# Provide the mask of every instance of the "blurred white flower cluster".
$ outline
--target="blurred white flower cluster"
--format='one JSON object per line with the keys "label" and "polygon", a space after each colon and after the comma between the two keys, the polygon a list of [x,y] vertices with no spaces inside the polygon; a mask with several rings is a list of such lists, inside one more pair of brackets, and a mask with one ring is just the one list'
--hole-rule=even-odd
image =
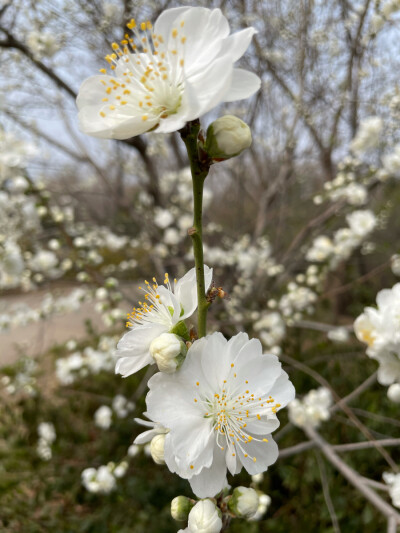
{"label": "blurred white flower cluster", "polygon": [[390,385],[393,387],[390,394],[388,393],[390,399],[396,399],[400,402],[400,393],[396,394],[397,388],[393,384],[400,384],[400,330],[399,326],[400,306],[400,282],[389,289],[383,289],[376,296],[377,308],[369,307],[365,308],[363,313],[357,318],[354,324],[354,328],[357,338],[368,346],[366,352],[368,356],[374,359],[379,363],[378,374],[378,378],[379,383],[386,386]]}
{"label": "blurred white flower cluster", "polygon": [[37,430],[39,438],[37,446],[37,454],[42,460],[47,461],[51,459],[52,455],[52,451],[51,446],[56,439],[56,434],[55,429],[53,424],[48,422],[41,422],[38,427]]}
{"label": "blurred white flower cluster", "polygon": [[377,116],[370,116],[361,121],[355,137],[352,141],[350,146],[353,153],[359,155],[364,153],[368,150],[374,149],[379,145],[380,137],[383,127],[383,120]]}
{"label": "blurred white flower cluster", "polygon": [[113,398],[112,403],[112,408],[106,405],[103,405],[98,408],[94,414],[94,420],[96,426],[102,429],[109,429],[112,423],[112,416],[114,412],[118,418],[125,418],[135,407],[135,403],[128,400],[124,395],[118,394]]}
{"label": "blurred white flower cluster", "polygon": [[69,356],[57,359],[56,364],[56,375],[59,381],[63,385],[69,385],[73,383],[78,379],[86,377],[93,374],[97,374],[103,371],[110,371],[114,366],[115,362],[114,355],[116,347],[116,337],[102,336],[99,341],[97,348],[87,347],[81,352],[76,351]]}
{"label": "blurred white flower cluster", "polygon": [[290,421],[299,428],[308,427],[317,428],[321,422],[326,421],[330,419],[330,411],[333,401],[331,393],[326,387],[321,387],[318,389],[314,389],[305,395],[302,400],[296,399],[289,403],[288,407],[289,417]]}
{"label": "blurred white flower cluster", "polygon": [[361,245],[366,238],[370,235],[377,225],[377,218],[371,210],[356,210],[346,216],[348,227],[338,229],[334,234],[332,239],[324,235],[321,235],[315,238],[311,246],[306,253],[306,259],[311,262],[323,263],[327,262],[330,270],[335,269],[340,262],[349,258],[353,251]]}
{"label": "blurred white flower cluster", "polygon": [[384,481],[389,487],[389,493],[392,500],[392,505],[400,509],[400,474],[396,474],[389,472],[384,472],[382,476]]}
{"label": "blurred white flower cluster", "polygon": [[33,30],[28,33],[27,38],[27,44],[32,53],[36,59],[40,59],[44,57],[51,58],[60,48],[60,44],[57,38],[57,36],[49,32],[42,32],[37,30]]}
{"label": "blurred white flower cluster", "polygon": [[89,492],[97,494],[107,494],[113,491],[116,487],[117,479],[124,477],[128,468],[128,463],[125,460],[117,465],[113,462],[109,462],[107,465],[103,465],[97,468],[90,467],[82,471],[81,477],[82,483],[86,490]]}
{"label": "blurred white flower cluster", "polygon": [[37,383],[36,376],[38,368],[38,363],[30,357],[20,357],[17,363],[15,374],[11,376],[9,375],[3,375],[0,380],[0,382],[4,387],[5,392],[10,395],[22,392],[30,396],[35,396],[37,391]]}

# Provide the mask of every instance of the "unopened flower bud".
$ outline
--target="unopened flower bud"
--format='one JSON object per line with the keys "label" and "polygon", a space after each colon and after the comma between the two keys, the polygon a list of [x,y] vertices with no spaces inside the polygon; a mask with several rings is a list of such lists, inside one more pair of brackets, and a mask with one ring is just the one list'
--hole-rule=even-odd
{"label": "unopened flower bud", "polygon": [[394,383],[388,388],[387,395],[389,399],[390,400],[395,403],[400,403],[400,384],[398,383]]}
{"label": "unopened flower bud", "polygon": [[189,513],[193,506],[192,501],[186,497],[181,495],[174,498],[171,503],[171,515],[174,520],[179,521],[187,521]]}
{"label": "unopened flower bud", "polygon": [[224,160],[236,156],[251,145],[252,141],[251,131],[248,125],[238,118],[232,115],[226,115],[214,121],[207,129],[207,136],[205,144],[205,150],[210,157],[214,159]]}
{"label": "unopened flower bud", "polygon": [[219,510],[211,500],[208,499],[197,502],[190,512],[188,520],[188,528],[191,533],[220,533],[222,526],[222,521]]}
{"label": "unopened flower bud", "polygon": [[165,434],[159,434],[154,436],[150,444],[150,450],[151,456],[155,463],[160,465],[165,463],[164,456]]}
{"label": "unopened flower bud", "polygon": [[234,489],[232,496],[228,503],[229,510],[238,517],[247,519],[251,518],[256,514],[259,504],[259,497],[258,493],[254,489],[241,486]]}
{"label": "unopened flower bud", "polygon": [[160,371],[168,373],[173,373],[183,361],[187,351],[185,343],[176,335],[169,333],[163,333],[162,335],[153,340],[150,346],[150,353],[156,362]]}

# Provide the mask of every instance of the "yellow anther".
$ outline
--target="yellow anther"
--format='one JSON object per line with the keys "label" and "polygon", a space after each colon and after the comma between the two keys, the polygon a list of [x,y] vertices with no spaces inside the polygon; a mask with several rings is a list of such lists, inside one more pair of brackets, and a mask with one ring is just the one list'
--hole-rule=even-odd
{"label": "yellow anther", "polygon": [[103,119],[106,115],[104,112],[100,111],[99,115],[100,114],[101,117],[102,115]]}
{"label": "yellow anther", "polygon": [[269,442],[268,439],[264,438],[263,441],[264,442],[268,443]]}
{"label": "yellow anther", "polygon": [[183,21],[181,21],[180,26],[183,27],[185,22]]}
{"label": "yellow anther", "polygon": [[129,102],[125,101],[121,101],[120,103],[121,105],[125,105]]}
{"label": "yellow anther", "polygon": [[101,73],[106,74],[107,72],[107,70],[103,68],[98,71]]}
{"label": "yellow anther", "polygon": [[114,105],[110,105],[109,108],[111,110],[115,110],[115,106]]}
{"label": "yellow anther", "polygon": [[184,59],[180,59],[180,66],[183,67],[184,65]]}
{"label": "yellow anther", "polygon": [[173,29],[172,32],[172,37],[175,38],[177,37],[178,33],[179,32],[175,29]]}
{"label": "yellow anther", "polygon": [[162,78],[163,80],[167,80],[168,78],[167,74],[163,74]]}
{"label": "yellow anther", "polygon": [[193,469],[195,467],[192,465],[190,465],[190,469]]}
{"label": "yellow anther", "polygon": [[128,95],[132,93],[131,92],[129,89],[125,89],[123,92],[124,95]]}
{"label": "yellow anther", "polygon": [[103,102],[107,102],[108,101],[108,97],[107,99],[106,97],[102,99]]}
{"label": "yellow anther", "polygon": [[111,46],[114,51],[115,49],[115,51],[119,49],[119,45],[117,43],[113,42]]}
{"label": "yellow anther", "polygon": [[253,462],[257,462],[255,461],[257,460],[255,456],[253,459]]}
{"label": "yellow anther", "polygon": [[234,363],[232,363],[231,365],[232,369],[234,367]]}
{"label": "yellow anther", "polygon": [[147,26],[146,27],[146,22],[142,22],[140,25],[141,30],[144,31],[145,31]]}
{"label": "yellow anther", "polygon": [[136,23],[135,19],[132,18],[127,25],[128,28],[132,30],[133,29],[136,27]]}
{"label": "yellow anther", "polygon": [[146,121],[148,118],[148,116],[147,115],[143,115],[142,117],[142,121]]}
{"label": "yellow anther", "polygon": [[196,382],[196,385],[199,386],[199,382]]}
{"label": "yellow anther", "polygon": [[185,44],[186,40],[186,37],[182,37],[181,39],[181,43],[184,44]]}

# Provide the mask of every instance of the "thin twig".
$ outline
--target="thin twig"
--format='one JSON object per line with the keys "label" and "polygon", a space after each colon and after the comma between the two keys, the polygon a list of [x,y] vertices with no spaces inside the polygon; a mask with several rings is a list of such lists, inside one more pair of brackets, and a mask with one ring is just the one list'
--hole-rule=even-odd
{"label": "thin twig", "polygon": [[325,465],[320,455],[320,453],[316,453],[316,456],[318,464],[321,479],[321,483],[325,500],[331,519],[333,527],[335,533],[340,533],[341,531],[337,517],[331,497],[329,489],[329,484]]}
{"label": "thin twig", "polygon": [[361,492],[370,503],[388,519],[392,519],[395,524],[400,524],[400,514],[389,504],[385,501],[368,486],[363,481],[361,476],[339,458],[332,448],[313,428],[303,428],[308,437],[315,442],[325,456],[334,467],[360,492]]}

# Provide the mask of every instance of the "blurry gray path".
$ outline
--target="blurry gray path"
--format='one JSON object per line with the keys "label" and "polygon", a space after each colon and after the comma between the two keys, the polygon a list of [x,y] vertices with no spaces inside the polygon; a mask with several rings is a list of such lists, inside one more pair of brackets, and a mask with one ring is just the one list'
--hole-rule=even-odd
{"label": "blurry gray path", "polygon": [[[86,337],[85,320],[91,318],[96,331],[103,332],[108,331],[101,318],[94,309],[95,302],[81,304],[80,309],[69,313],[52,316],[46,319],[23,326],[14,327],[0,333],[0,366],[14,363],[20,355],[35,356],[46,351],[56,344],[61,344],[71,339],[80,341]],[[39,307],[42,300],[49,289],[21,295],[2,297],[1,302],[3,307],[5,303],[8,308],[17,303],[24,303],[33,308]],[[57,289],[57,295],[68,294],[74,287]],[[127,311],[133,306],[123,301],[119,307]],[[138,288],[135,282],[128,287],[124,287],[124,293],[132,287]]]}

